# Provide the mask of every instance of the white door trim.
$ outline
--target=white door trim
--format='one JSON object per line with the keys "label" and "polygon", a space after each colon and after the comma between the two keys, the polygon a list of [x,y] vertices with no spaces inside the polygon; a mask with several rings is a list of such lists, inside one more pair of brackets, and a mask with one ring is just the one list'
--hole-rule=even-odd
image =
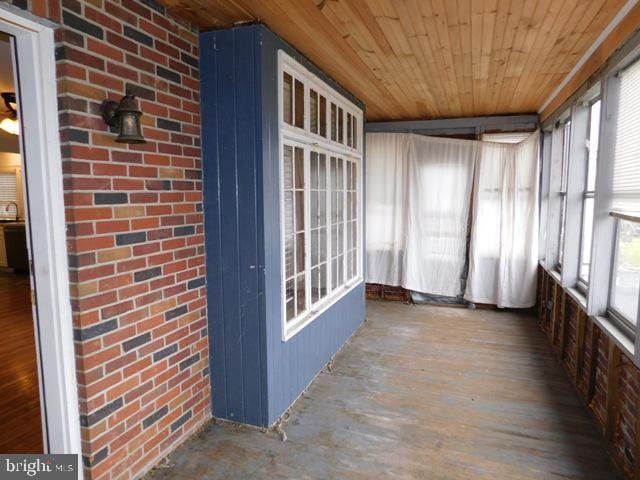
{"label": "white door trim", "polygon": [[61,155],[59,136],[53,28],[27,18],[28,12],[23,16],[3,7],[0,11],[0,30],[13,36],[16,48],[21,90],[29,94],[19,95],[21,122],[21,151],[24,160],[25,182],[28,188],[28,227],[30,231],[30,256],[32,260],[32,279],[35,283],[37,292],[35,323],[39,366],[41,401],[43,412],[45,447],[47,453],[81,453],[78,399],[68,272]]}

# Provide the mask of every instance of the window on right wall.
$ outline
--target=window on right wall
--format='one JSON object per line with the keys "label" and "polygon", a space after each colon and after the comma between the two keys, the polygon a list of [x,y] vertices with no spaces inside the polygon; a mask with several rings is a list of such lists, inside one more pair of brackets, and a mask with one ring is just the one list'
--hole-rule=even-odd
{"label": "window on right wall", "polygon": [[587,139],[587,159],[586,178],[584,182],[582,213],[580,255],[578,275],[578,286],[584,289],[588,286],[589,280],[591,249],[593,231],[594,211],[594,203],[598,152],[601,105],[601,101],[598,97],[590,103],[589,110],[589,129]]}
{"label": "window on right wall", "polygon": [[562,266],[564,254],[565,220],[566,220],[567,188],[568,184],[570,142],[571,125],[571,121],[569,118],[561,127],[563,130],[563,145],[561,169],[561,174],[560,189],[559,193],[560,197],[560,219],[558,245],[558,261],[557,270],[562,272]]}
{"label": "window on right wall", "polygon": [[640,61],[638,61],[618,73],[619,83],[618,111],[616,125],[613,169],[612,198],[611,214],[616,220],[616,234],[609,306],[610,316],[630,334],[634,334],[638,320],[638,306],[640,295]]}

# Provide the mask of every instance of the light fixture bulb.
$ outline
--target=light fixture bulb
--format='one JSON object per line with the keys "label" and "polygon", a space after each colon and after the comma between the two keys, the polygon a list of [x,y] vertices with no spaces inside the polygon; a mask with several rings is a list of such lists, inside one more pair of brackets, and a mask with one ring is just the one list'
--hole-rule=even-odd
{"label": "light fixture bulb", "polygon": [[4,118],[0,123],[0,129],[1,129],[10,134],[14,135],[18,135],[19,133],[19,124],[17,120],[9,118]]}

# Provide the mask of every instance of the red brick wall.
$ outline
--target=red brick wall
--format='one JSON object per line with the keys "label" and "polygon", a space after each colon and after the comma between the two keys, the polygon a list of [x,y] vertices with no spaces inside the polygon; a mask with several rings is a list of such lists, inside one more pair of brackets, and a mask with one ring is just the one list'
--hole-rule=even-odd
{"label": "red brick wall", "polygon": [[[640,420],[640,369],[634,365],[632,361],[622,353],[614,358],[609,358],[610,347],[615,348],[605,332],[586,315],[579,305],[567,294],[547,272],[540,270],[543,279],[539,286],[539,301],[552,300],[552,311],[564,313],[552,318],[549,311],[539,307],[541,327],[548,335],[552,344],[559,346],[559,340],[553,338],[554,332],[562,332],[562,326],[554,322],[564,322],[564,348],[557,351],[578,391],[591,412],[602,434],[607,434],[607,425],[612,425],[612,432],[606,437],[611,439],[610,447],[613,458],[618,467],[630,478],[637,478],[640,473],[640,460],[637,456],[638,449],[636,429]],[[582,342],[578,342],[577,329],[578,316],[586,317]],[[616,371],[620,373],[609,378],[609,371]],[[564,301],[564,310],[558,307]],[[590,348],[593,342],[597,348]],[[607,397],[613,392],[611,400]]]}
{"label": "red brick wall", "polygon": [[616,454],[622,461],[625,470],[630,474],[633,472],[633,468],[637,461],[636,456],[636,451],[635,441],[636,437],[637,416],[640,414],[637,410],[640,387],[640,370],[637,369],[630,360],[623,355],[621,360],[620,385],[620,390],[619,395],[620,399],[619,420],[616,424],[616,429],[613,442]]}
{"label": "red brick wall", "polygon": [[[13,4],[63,25],[56,33],[58,88],[72,304],[74,319],[84,462],[90,479],[133,478],[145,472],[210,417],[210,390],[208,372],[208,345],[205,300],[198,63],[198,35],[189,25],[168,16],[162,7],[150,1],[124,0],[14,0]],[[138,97],[147,145],[134,146],[118,145],[99,116],[99,105],[104,98],[119,100],[128,89]]]}

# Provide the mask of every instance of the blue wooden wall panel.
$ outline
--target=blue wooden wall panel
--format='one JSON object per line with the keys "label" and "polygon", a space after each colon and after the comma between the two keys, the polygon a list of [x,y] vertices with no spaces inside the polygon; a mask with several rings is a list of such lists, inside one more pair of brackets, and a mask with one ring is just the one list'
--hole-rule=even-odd
{"label": "blue wooden wall panel", "polygon": [[224,318],[222,304],[222,291],[221,286],[223,282],[221,258],[219,176],[218,129],[218,97],[216,76],[217,72],[217,57],[215,53],[215,37],[210,35],[202,35],[200,39],[201,58],[200,63],[200,76],[202,88],[201,102],[202,110],[209,113],[202,119],[203,177],[203,206],[205,221],[207,284],[207,300],[210,355],[210,377],[215,389],[212,399],[212,415],[227,418],[226,366],[223,360],[225,347],[224,338]]}
{"label": "blue wooden wall panel", "polygon": [[364,319],[364,284],[359,285],[286,343],[281,340],[281,273],[279,199],[279,158],[277,68],[277,51],[282,48],[358,105],[362,105],[262,25],[254,25],[201,34],[202,127],[205,221],[209,323],[213,398],[213,412],[215,416],[262,426],[272,424],[294,400]]}
{"label": "blue wooden wall panel", "polygon": [[[266,371],[264,367],[263,310],[261,304],[263,283],[262,258],[262,203],[257,186],[261,181],[261,156],[259,150],[260,126],[259,103],[260,89],[259,72],[256,68],[256,33],[247,29],[234,29],[202,34],[202,65],[203,149],[206,207],[205,212],[208,290],[212,292],[208,297],[214,415],[246,423],[261,425],[266,423]],[[215,117],[215,121],[208,121],[209,116]]]}
{"label": "blue wooden wall panel", "polygon": [[251,26],[260,31],[262,50],[261,60],[262,78],[262,127],[264,197],[264,238],[266,255],[265,259],[267,362],[269,423],[274,422],[299,395],[324,365],[339,349],[363,321],[365,316],[364,283],[360,284],[300,332],[286,342],[281,339],[282,306],[281,302],[282,280],[281,270],[279,184],[278,89],[277,51],[281,48],[345,96],[358,105],[362,104],[264,26]]}

